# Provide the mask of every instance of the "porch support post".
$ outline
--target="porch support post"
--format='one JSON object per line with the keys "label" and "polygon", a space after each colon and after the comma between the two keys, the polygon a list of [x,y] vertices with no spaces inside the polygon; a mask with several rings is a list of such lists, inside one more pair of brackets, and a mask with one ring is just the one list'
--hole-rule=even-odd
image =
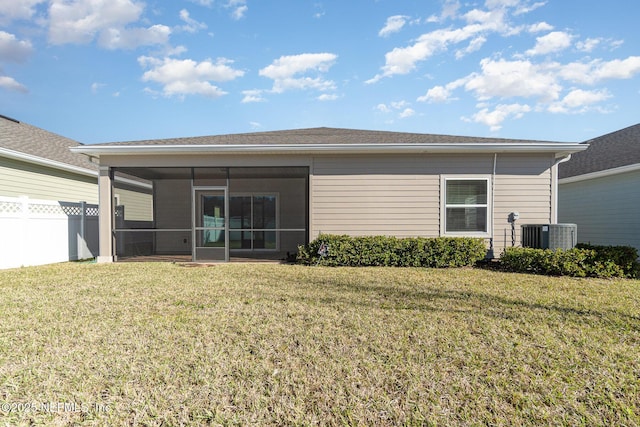
{"label": "porch support post", "polygon": [[114,241],[115,237],[113,233],[113,227],[115,214],[113,203],[113,170],[107,166],[100,166],[98,182],[99,192],[99,255],[96,262],[103,263],[112,262],[115,260],[114,255]]}

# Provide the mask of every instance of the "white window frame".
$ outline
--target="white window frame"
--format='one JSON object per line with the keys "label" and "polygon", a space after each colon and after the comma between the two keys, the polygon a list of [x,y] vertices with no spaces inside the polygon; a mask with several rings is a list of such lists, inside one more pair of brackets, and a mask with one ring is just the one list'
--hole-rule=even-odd
{"label": "white window frame", "polygon": [[[486,238],[491,237],[492,233],[493,213],[492,198],[492,176],[485,174],[478,175],[460,174],[449,174],[447,175],[441,175],[440,188],[440,235],[448,237],[481,237]],[[474,232],[447,232],[446,218],[447,208],[451,206],[446,204],[446,185],[449,180],[453,181],[476,180],[485,180],[487,188],[487,200],[486,204],[464,205],[462,206],[477,207],[486,207],[487,211],[486,218],[486,232],[482,231]],[[459,207],[462,205],[455,205]]]}

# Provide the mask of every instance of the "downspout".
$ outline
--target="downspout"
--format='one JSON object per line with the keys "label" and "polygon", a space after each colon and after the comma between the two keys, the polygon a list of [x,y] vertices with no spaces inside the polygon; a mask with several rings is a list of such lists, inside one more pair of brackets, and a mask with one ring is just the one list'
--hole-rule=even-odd
{"label": "downspout", "polygon": [[552,166],[556,171],[552,174],[553,178],[552,188],[553,194],[553,201],[554,209],[552,218],[550,218],[552,224],[558,224],[558,170],[557,165],[566,162],[570,160],[572,155],[568,153],[568,155],[556,159]]}
{"label": "downspout", "polygon": [[491,230],[490,245],[488,255],[488,257],[492,259],[495,258],[494,249],[494,230],[495,220],[494,216],[495,208],[495,181],[496,173],[497,157],[497,153],[494,153],[492,174],[491,181]]}

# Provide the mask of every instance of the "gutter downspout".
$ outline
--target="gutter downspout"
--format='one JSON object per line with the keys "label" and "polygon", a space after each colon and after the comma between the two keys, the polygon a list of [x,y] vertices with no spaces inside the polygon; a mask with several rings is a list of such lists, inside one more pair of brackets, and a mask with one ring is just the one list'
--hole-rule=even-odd
{"label": "gutter downspout", "polygon": [[571,158],[573,154],[569,154],[565,156],[557,159],[556,159],[552,167],[555,168],[555,173],[553,173],[553,181],[552,185],[553,195],[553,204],[554,208],[552,218],[550,218],[552,224],[557,224],[558,222],[558,170],[557,166],[561,163],[568,162]]}
{"label": "gutter downspout", "polygon": [[491,181],[491,230],[490,245],[489,250],[487,256],[491,259],[495,258],[494,249],[494,230],[495,220],[494,216],[495,208],[495,181],[496,173],[497,157],[497,153],[494,153],[492,174]]}

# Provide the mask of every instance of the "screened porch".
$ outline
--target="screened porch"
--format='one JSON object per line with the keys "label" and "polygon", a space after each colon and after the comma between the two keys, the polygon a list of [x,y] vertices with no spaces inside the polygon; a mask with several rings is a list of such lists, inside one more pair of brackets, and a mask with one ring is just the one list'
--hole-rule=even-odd
{"label": "screened porch", "polygon": [[245,260],[292,260],[296,255],[298,246],[307,243],[309,226],[308,188],[309,172],[308,167],[233,167],[223,168],[119,167],[113,169],[114,176],[146,182],[152,189],[152,200],[145,208],[132,197],[122,198],[117,187],[113,189],[115,218],[113,230],[115,259],[119,261],[133,260],[189,260],[197,262]]}

